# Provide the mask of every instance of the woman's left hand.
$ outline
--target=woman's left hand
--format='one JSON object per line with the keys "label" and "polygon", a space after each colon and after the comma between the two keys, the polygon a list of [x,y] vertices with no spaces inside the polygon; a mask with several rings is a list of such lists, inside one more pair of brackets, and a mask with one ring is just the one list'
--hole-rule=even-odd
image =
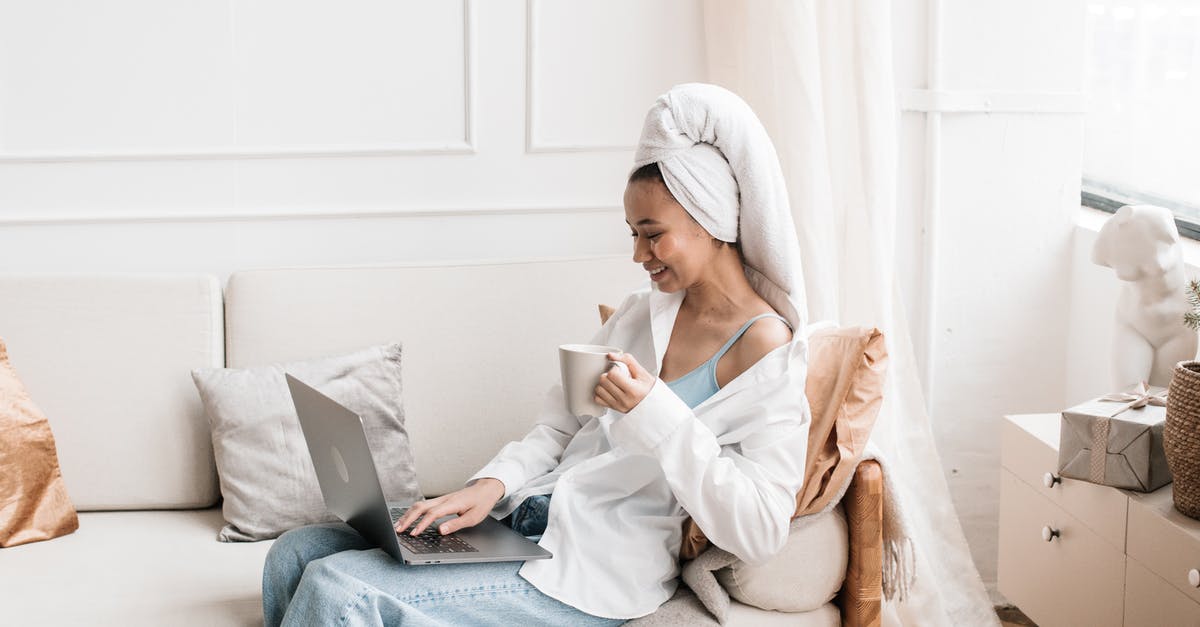
{"label": "woman's left hand", "polygon": [[629,369],[628,376],[621,368],[614,366],[601,375],[599,383],[595,389],[595,402],[601,405],[623,413],[628,413],[646,397],[658,378],[645,370],[629,352],[619,354],[608,352],[607,357],[612,360],[623,362]]}

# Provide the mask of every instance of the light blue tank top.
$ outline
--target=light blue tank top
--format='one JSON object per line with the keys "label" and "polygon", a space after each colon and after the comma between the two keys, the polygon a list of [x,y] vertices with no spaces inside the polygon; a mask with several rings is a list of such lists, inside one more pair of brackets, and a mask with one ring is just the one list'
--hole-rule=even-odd
{"label": "light blue tank top", "polygon": [[716,366],[718,361],[727,351],[744,333],[758,319],[769,316],[777,317],[790,327],[785,318],[773,313],[765,313],[751,319],[742,326],[711,358],[690,372],[675,380],[666,382],[669,387],[690,407],[694,408],[717,392],[719,388],[716,377]]}

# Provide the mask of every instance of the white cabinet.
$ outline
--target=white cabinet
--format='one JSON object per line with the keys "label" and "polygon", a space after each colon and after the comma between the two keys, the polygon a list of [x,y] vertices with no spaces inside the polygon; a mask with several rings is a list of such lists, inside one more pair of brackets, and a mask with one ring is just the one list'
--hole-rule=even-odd
{"label": "white cabinet", "polygon": [[1200,607],[1185,595],[1143,566],[1136,559],[1127,559],[1127,567],[1124,618],[1125,625],[1138,626],[1187,626],[1194,627],[1200,624]]}
{"label": "white cabinet", "polygon": [[1002,453],[999,549],[999,590],[1041,627],[1085,625],[1200,625],[1200,589],[1189,582],[1189,572],[1195,568],[1200,578],[1200,522],[1181,515],[1171,506],[1171,484],[1153,493],[1142,494],[1056,476],[1060,417],[1059,413],[1006,416],[1002,429]]}

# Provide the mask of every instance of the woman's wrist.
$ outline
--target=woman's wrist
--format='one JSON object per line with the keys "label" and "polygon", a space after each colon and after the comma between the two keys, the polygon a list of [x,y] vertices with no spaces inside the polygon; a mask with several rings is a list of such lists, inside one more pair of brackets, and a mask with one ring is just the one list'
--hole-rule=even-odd
{"label": "woman's wrist", "polygon": [[490,495],[494,496],[495,500],[500,500],[505,494],[506,488],[503,482],[498,479],[490,477],[484,477],[479,479],[475,482],[474,486],[486,492]]}

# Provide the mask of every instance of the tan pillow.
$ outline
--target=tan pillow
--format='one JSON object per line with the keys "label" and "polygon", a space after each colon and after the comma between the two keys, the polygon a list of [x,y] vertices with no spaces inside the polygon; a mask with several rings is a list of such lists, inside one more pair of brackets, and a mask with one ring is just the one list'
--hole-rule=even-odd
{"label": "tan pillow", "polygon": [[831,327],[814,331],[809,339],[809,369],[807,374],[806,391],[812,416],[804,484],[797,498],[796,517],[822,510],[850,477],[864,450],[882,404],[888,356],[883,334],[877,328],[853,326],[840,328]]}
{"label": "tan pillow", "polygon": [[50,539],[71,533],[78,529],[78,517],[63,484],[54,439],[46,417],[31,400],[27,390],[10,364],[5,343],[0,338],[0,548]]}
{"label": "tan pillow", "polygon": [[612,314],[615,313],[615,309],[613,307],[602,304],[601,303],[598,307],[601,319],[602,326]]}

